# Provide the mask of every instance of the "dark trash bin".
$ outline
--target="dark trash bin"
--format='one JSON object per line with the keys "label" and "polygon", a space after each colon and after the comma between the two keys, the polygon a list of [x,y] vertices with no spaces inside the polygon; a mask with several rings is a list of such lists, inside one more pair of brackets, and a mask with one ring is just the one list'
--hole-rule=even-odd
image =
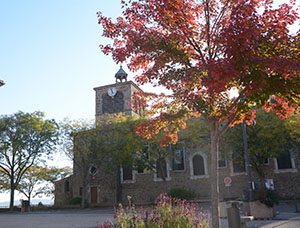
{"label": "dark trash bin", "polygon": [[22,200],[21,203],[21,212],[28,212],[29,210],[30,204],[29,206],[29,201],[27,200]]}
{"label": "dark trash bin", "polygon": [[237,201],[229,201],[228,204],[230,204],[230,207],[227,208],[227,212],[228,224],[229,228],[241,228],[240,213],[238,206],[238,204],[241,202]]}

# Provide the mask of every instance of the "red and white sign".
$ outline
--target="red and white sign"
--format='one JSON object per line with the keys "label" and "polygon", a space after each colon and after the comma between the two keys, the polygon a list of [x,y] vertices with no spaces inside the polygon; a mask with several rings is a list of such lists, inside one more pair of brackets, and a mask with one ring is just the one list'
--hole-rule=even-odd
{"label": "red and white sign", "polygon": [[225,177],[224,180],[225,185],[228,186],[231,184],[232,180],[230,177]]}

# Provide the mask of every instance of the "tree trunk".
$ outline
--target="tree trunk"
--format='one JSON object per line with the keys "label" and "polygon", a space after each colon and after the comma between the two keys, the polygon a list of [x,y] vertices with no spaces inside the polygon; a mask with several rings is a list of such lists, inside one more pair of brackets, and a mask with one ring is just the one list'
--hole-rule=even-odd
{"label": "tree trunk", "polygon": [[265,175],[263,169],[263,167],[260,167],[261,171],[260,169],[260,172],[258,172],[259,174],[260,184],[261,186],[259,187],[264,188],[265,186]]}
{"label": "tree trunk", "polygon": [[117,204],[121,203],[122,199],[122,192],[121,177],[120,167],[118,164],[117,168],[116,177],[116,204],[119,205]]}
{"label": "tree trunk", "polygon": [[220,227],[219,214],[218,206],[219,202],[219,183],[218,162],[218,156],[219,150],[218,146],[219,142],[218,129],[218,123],[214,121],[210,123],[210,137],[211,141],[210,158],[210,162],[211,182],[211,193],[212,213],[212,228],[218,228]]}
{"label": "tree trunk", "polygon": [[83,171],[82,174],[82,192],[81,207],[83,209],[87,207],[87,180],[88,176],[87,174],[88,170],[87,172],[87,168],[85,165],[82,170]]}
{"label": "tree trunk", "polygon": [[28,211],[31,211],[31,206],[30,208],[31,203],[30,205],[31,197],[29,194],[28,201]]}
{"label": "tree trunk", "polygon": [[14,183],[14,179],[15,178],[11,177],[10,184],[10,211],[13,211],[14,203],[14,192],[15,188]]}

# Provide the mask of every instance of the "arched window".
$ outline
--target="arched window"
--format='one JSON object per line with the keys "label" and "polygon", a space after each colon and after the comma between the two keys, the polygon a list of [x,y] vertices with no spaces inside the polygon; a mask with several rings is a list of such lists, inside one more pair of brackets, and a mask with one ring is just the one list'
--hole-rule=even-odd
{"label": "arched window", "polygon": [[206,155],[203,153],[199,152],[190,157],[190,169],[191,179],[206,178],[208,178],[208,174],[206,160]]}
{"label": "arched window", "polygon": [[194,176],[201,175],[205,175],[204,159],[203,158],[201,155],[198,154],[193,157],[193,172]]}

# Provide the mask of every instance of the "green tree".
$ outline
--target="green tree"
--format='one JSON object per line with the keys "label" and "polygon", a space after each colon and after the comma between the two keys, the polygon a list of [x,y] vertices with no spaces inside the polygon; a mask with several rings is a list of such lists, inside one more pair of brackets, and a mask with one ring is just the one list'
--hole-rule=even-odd
{"label": "green tree", "polygon": [[[163,130],[159,131],[159,133],[149,138],[142,137],[136,133],[135,129],[142,124],[149,122],[149,119],[142,117],[137,119],[137,118],[130,116],[126,116],[122,114],[116,115],[104,124],[97,125],[96,130],[96,137],[92,145],[94,145],[95,153],[98,154],[98,159],[104,161],[109,161],[105,163],[108,171],[115,171],[117,167],[129,168],[133,170],[148,170],[157,173],[164,181],[166,177],[163,168],[164,167],[163,162],[174,157],[171,151],[170,145],[162,145],[160,142],[164,134]],[[195,136],[191,138],[196,142]],[[176,146],[181,147],[184,145],[182,144]],[[186,139],[182,139],[183,142]]]}
{"label": "green tree", "polygon": [[[93,129],[95,128],[95,124],[90,120],[77,120],[77,121],[69,119],[64,119],[60,124],[60,140],[63,147],[63,150],[67,156],[74,163],[74,167],[78,170],[74,170],[74,175],[78,175],[82,182],[82,186],[86,186],[87,184],[87,178],[89,166],[93,158],[91,148],[91,142],[94,137],[94,133]],[[87,197],[86,189],[83,187],[82,192],[82,200],[81,207],[84,208],[86,207],[86,203]]]}
{"label": "green tree", "polygon": [[23,176],[19,184],[16,189],[17,190],[25,195],[30,203],[31,198],[42,195],[51,196],[53,197],[54,189],[54,182],[67,176],[71,174],[71,171],[69,167],[62,168],[50,167],[49,168],[40,166],[31,166]]}
{"label": "green tree", "polygon": [[41,194],[52,197],[53,198],[54,197],[55,185],[54,187],[55,182],[68,176],[72,174],[72,168],[68,167],[59,168],[55,167],[47,167],[45,171],[43,177],[44,182],[46,182],[46,184],[45,184],[37,190]]}
{"label": "green tree", "polygon": [[[101,132],[108,127],[107,134],[102,142],[107,142],[108,147],[103,150],[108,151],[113,157],[112,161],[116,161],[116,162],[113,166],[117,165],[121,165],[124,167],[129,167],[136,170],[140,168],[142,164],[146,170],[150,170],[154,172],[161,172],[162,170],[157,168],[157,161],[161,161],[171,157],[169,145],[161,145],[160,140],[163,134],[163,130],[153,137],[149,138],[144,138],[138,135],[135,131],[136,127],[140,126],[140,125],[149,121],[148,119],[142,117],[138,119],[134,117],[130,116],[126,116],[122,115],[116,115],[112,120],[108,122],[108,125],[102,125],[97,127],[99,132]],[[162,178],[165,179],[165,176],[161,173]]]}
{"label": "green tree", "polygon": [[2,176],[9,182],[10,198],[10,210],[13,210],[14,193],[22,178],[30,167],[44,161],[48,157],[49,157],[55,148],[58,138],[58,127],[54,120],[45,120],[42,112],[27,113],[19,112],[17,114],[1,116],[0,121],[0,171]]}
{"label": "green tree", "polygon": [[[273,111],[267,112],[260,108],[256,113],[256,119],[255,124],[247,126],[247,131],[248,149],[250,162],[255,171],[259,174],[262,187],[265,179],[264,166],[266,159],[271,158],[277,158],[281,155],[293,151],[299,151],[299,146],[296,140],[300,141],[298,133],[300,125],[299,117],[294,115],[282,121]],[[222,146],[225,150],[235,152],[239,161],[244,163],[244,150],[242,130],[241,124],[229,129],[224,135],[222,141]]]}
{"label": "green tree", "polygon": [[[161,137],[160,135],[147,139],[140,136],[135,132],[135,128],[148,120],[144,118],[136,119],[135,117],[120,114],[114,115],[103,116],[101,122],[98,122],[96,127],[92,122],[67,120],[61,125],[64,130],[64,134],[63,138],[65,151],[75,164],[75,169],[79,169],[76,175],[80,175],[81,185],[86,187],[90,165],[92,164],[102,168],[108,173],[116,173],[116,195],[117,203],[121,201],[122,189],[120,175],[120,167],[127,168],[134,170],[151,170],[155,172],[160,172],[162,178],[165,179],[164,173],[162,173],[162,165],[157,170],[157,162],[171,157],[169,146],[162,147],[159,143]],[[82,207],[85,207],[86,195],[86,189],[82,188]]]}
{"label": "green tree", "polygon": [[285,120],[283,123],[285,128],[289,129],[289,135],[292,140],[291,141],[295,147],[299,146],[300,140],[300,130],[299,126],[300,120],[300,116],[299,116],[295,114]]}

